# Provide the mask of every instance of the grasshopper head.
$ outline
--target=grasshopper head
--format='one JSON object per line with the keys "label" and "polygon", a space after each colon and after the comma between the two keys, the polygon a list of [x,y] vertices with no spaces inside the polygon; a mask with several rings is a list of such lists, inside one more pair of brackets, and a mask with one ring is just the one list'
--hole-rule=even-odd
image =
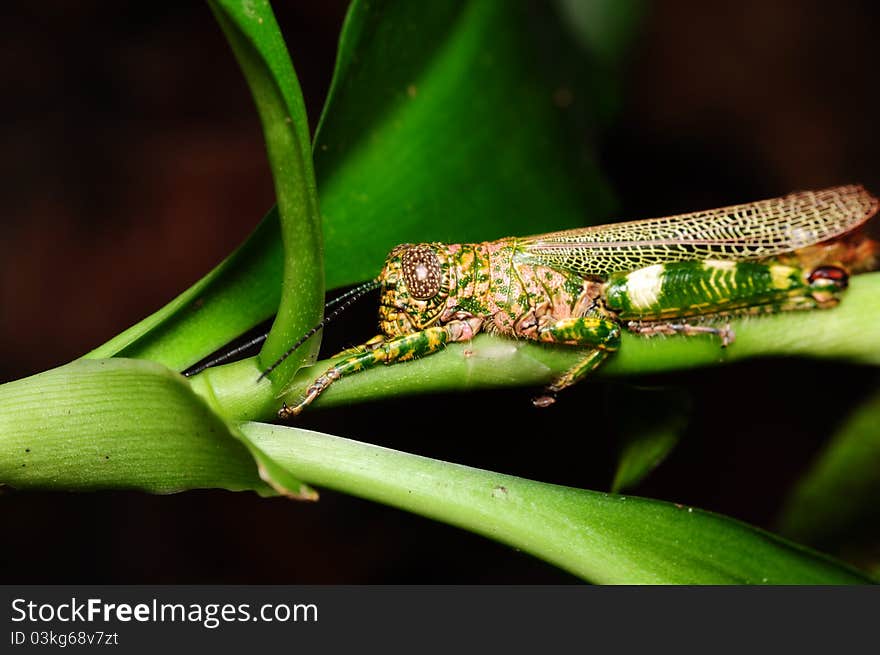
{"label": "grasshopper head", "polygon": [[379,278],[382,284],[380,314],[380,327],[387,336],[397,336],[425,329],[437,321],[444,308],[454,281],[448,249],[441,244],[405,244],[395,247],[388,256],[383,270]]}

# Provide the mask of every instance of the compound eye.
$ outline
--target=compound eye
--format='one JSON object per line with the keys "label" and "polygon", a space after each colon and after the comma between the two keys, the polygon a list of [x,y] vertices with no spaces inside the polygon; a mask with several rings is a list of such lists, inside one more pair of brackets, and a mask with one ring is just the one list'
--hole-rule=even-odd
{"label": "compound eye", "polygon": [[409,249],[402,255],[401,264],[403,278],[407,288],[412,296],[417,299],[424,300],[432,298],[440,292],[442,279],[442,270],[440,262],[434,251],[430,247],[418,246]]}

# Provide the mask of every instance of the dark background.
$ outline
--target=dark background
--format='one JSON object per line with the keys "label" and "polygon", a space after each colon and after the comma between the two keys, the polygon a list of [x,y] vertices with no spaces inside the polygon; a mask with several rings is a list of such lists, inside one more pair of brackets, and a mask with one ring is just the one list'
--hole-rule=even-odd
{"label": "dark background", "polygon": [[[0,203],[4,210],[0,246],[0,376],[6,381],[75,359],[161,306],[234,250],[274,201],[257,115],[231,54],[206,5],[188,2],[163,12],[156,3],[54,2],[1,10]],[[621,201],[621,217],[634,218],[693,210],[848,182],[880,190],[880,170],[873,162],[880,143],[874,40],[880,26],[880,4],[869,2],[763,2],[713,3],[679,0],[653,4],[626,70],[622,113],[602,143],[602,161]],[[568,582],[576,579],[523,554],[471,534],[375,504],[325,491],[317,505],[259,499],[254,494],[204,491],[159,497],[136,493],[8,493],[0,496],[0,580],[5,582],[242,583],[447,583]],[[776,360],[738,365],[639,382],[678,385],[694,391],[694,416],[682,444],[636,493],[712,509],[771,529],[785,492],[853,405],[877,385],[874,371],[827,363]],[[617,421],[598,409],[583,419],[582,404],[614,393],[614,383],[597,383],[592,394],[543,414],[530,408],[528,390],[398,400],[303,417],[307,426],[484,468],[577,487],[606,489],[613,471]],[[317,118],[330,80],[344,2],[275,2],[313,122]],[[326,335],[328,345],[356,342],[374,333],[369,307]],[[471,421],[451,427],[439,420],[451,405]],[[423,428],[394,428],[403,413],[423,419]],[[878,554],[863,550],[845,554],[867,564]]]}

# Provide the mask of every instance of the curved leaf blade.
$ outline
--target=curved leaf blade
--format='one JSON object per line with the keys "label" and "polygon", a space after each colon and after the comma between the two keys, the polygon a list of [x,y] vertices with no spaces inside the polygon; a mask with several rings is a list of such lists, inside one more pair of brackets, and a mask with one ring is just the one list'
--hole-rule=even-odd
{"label": "curved leaf blade", "polygon": [[168,493],[197,488],[253,489],[265,494],[272,493],[259,477],[252,457],[203,399],[192,392],[184,378],[166,368],[148,361],[117,358],[100,360],[80,360],[25,379],[0,385],[0,483],[21,489],[34,488],[61,490],[137,489],[153,493]]}
{"label": "curved leaf blade", "polygon": [[239,428],[253,446],[300,479],[455,525],[526,551],[592,582],[616,584],[861,584],[871,582],[865,575],[829,558],[742,523],[715,514],[659,501],[586,491],[542,483],[434,460],[310,431],[257,423],[244,423]]}
{"label": "curved leaf blade", "polygon": [[875,392],[850,415],[828,445],[823,450],[787,499],[780,521],[780,532],[809,543],[838,544],[850,538],[864,537],[865,533],[877,535],[880,503],[880,393]]}
{"label": "curved leaf blade", "polygon": [[[320,218],[306,113],[299,85],[282,36],[267,0],[211,0],[210,5],[233,50],[252,93],[263,127],[269,161],[275,186],[284,252],[284,270],[281,300],[274,323],[259,354],[264,367],[276,361],[296,339],[322,318],[324,284]],[[283,382],[293,374],[305,360],[317,353],[321,339],[314,339],[288,357],[270,376]]]}
{"label": "curved leaf blade", "polygon": [[619,432],[621,444],[617,467],[610,490],[616,493],[636,486],[669,455],[678,443],[687,425],[691,407],[690,398],[682,389],[629,387],[624,389],[612,388],[610,399],[606,399],[606,408],[611,405],[611,415]]}

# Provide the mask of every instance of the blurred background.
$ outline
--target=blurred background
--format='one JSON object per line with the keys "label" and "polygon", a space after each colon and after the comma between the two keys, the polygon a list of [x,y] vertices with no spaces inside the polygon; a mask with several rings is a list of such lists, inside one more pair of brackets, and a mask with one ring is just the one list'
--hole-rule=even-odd
{"label": "blurred background", "polygon": [[[166,303],[235,249],[274,201],[257,115],[238,68],[206,5],[199,3],[170,4],[55,1],[4,5],[0,30],[2,236],[0,245],[0,377],[7,382],[77,358]],[[880,4],[808,1],[715,3],[669,0],[650,4],[626,64],[618,116],[600,141],[600,162],[618,196],[620,217],[630,219],[688,211],[854,181],[880,192],[880,168],[873,161],[880,144],[875,115],[880,99],[873,42],[880,27]],[[316,505],[213,490],[159,497],[130,492],[0,494],[0,580],[6,582],[185,583],[568,583],[577,579],[519,552],[453,528],[326,490]],[[681,444],[635,493],[711,509],[771,529],[785,494],[848,411],[877,385],[874,370],[806,361],[762,361],[641,381],[692,390],[694,414]],[[527,390],[405,399],[306,416],[302,425],[460,463],[571,486],[607,490],[614,468],[616,425],[598,411],[587,425],[572,403],[560,403],[552,418],[532,409]],[[299,76],[313,128],[331,79],[337,38],[347,2],[273,2]],[[326,335],[327,349],[358,342],[374,333],[373,308],[364,307]],[[472,422],[452,430],[435,426],[438,403],[451,404]],[[839,554],[869,565],[880,555],[868,539],[865,547]],[[424,418],[424,430],[408,432],[392,427],[402,413]],[[816,389],[829,412],[815,408]],[[614,382],[604,382],[600,394],[613,393]]]}

